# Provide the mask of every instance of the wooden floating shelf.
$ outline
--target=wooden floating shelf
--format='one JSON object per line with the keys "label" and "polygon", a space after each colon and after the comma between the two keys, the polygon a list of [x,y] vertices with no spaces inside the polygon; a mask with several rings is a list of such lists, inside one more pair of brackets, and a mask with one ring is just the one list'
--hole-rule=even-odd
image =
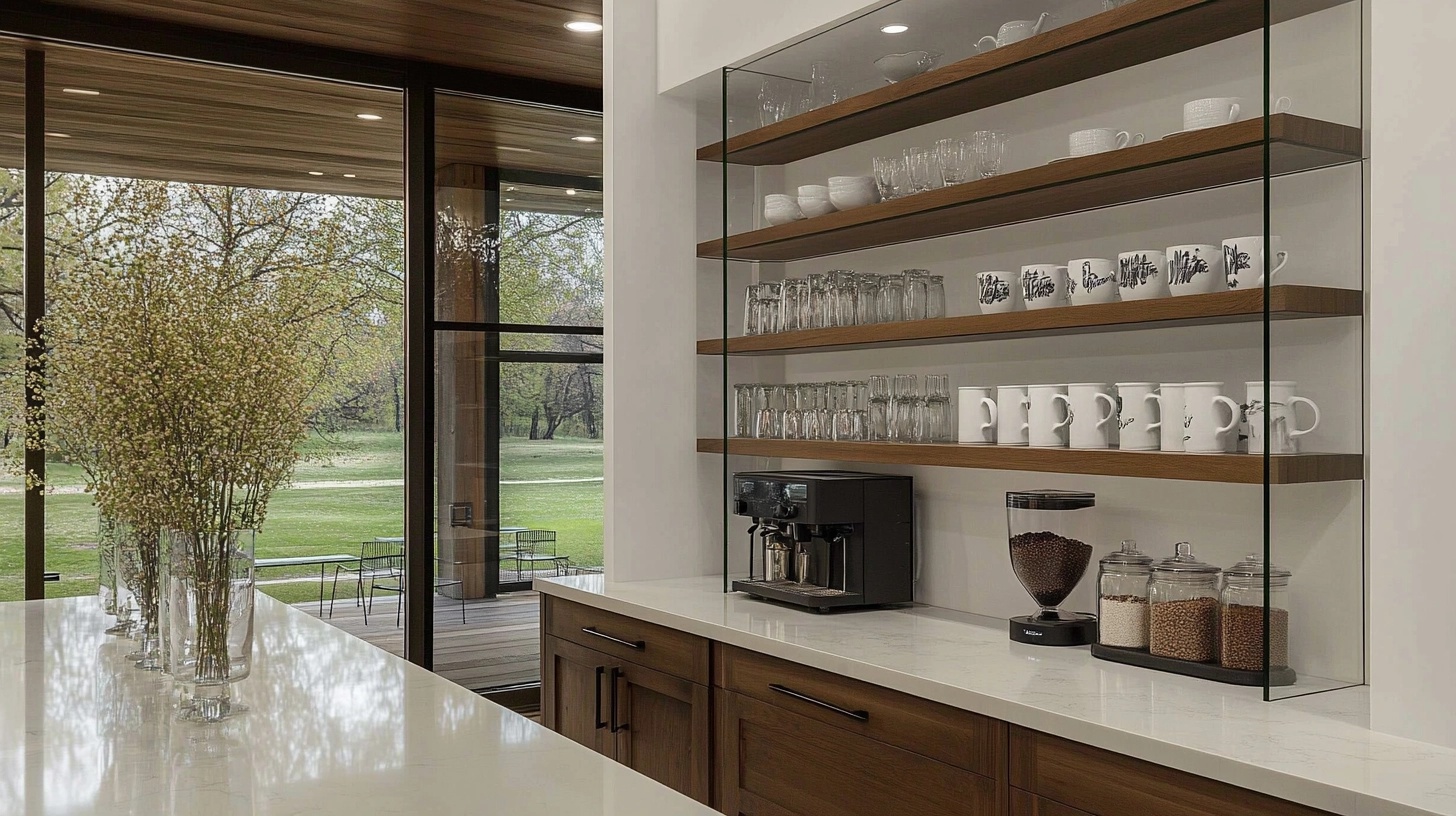
{"label": "wooden floating shelf", "polygon": [[[1103,450],[874,442],[801,441],[738,438],[726,440],[729,454],[781,458],[1077,474],[1243,484],[1264,484],[1264,456],[1246,454],[1200,454]],[[1304,453],[1270,458],[1270,483],[1289,484],[1363,480],[1363,457],[1358,454]],[[718,438],[698,438],[697,452],[724,454],[725,440]]]}
{"label": "wooden floating shelf", "polygon": [[[1258,323],[1264,319],[1265,290],[1254,289],[1207,294],[995,314],[961,316],[904,322],[815,329],[781,333],[697,341],[698,355],[782,355],[899,346],[914,346],[1073,334],[1234,323]],[[1356,290],[1278,284],[1268,290],[1270,319],[1281,320],[1358,316],[1363,312],[1363,292]]]}
{"label": "wooden floating shelf", "polygon": [[[715,161],[727,160],[734,163],[759,166],[783,164],[934,121],[985,108],[1172,55],[1260,29],[1265,23],[1265,0],[1139,0],[1116,9],[1076,21],[1024,40],[831,105],[700,148],[697,159]],[[1276,23],[1336,6],[1349,0],[1277,0],[1268,11]]]}
{"label": "wooden floating shelf", "polygon": [[[860,208],[733,235],[727,239],[727,258],[746,261],[791,261],[973,231],[1263,178],[1265,173],[1265,119],[1260,118],[1183,134],[1129,148],[1034,167],[986,179],[937,189]],[[1275,175],[1358,161],[1363,150],[1360,129],[1284,113],[1268,117],[1270,173]],[[698,244],[698,257],[715,259],[725,256],[723,239]]]}

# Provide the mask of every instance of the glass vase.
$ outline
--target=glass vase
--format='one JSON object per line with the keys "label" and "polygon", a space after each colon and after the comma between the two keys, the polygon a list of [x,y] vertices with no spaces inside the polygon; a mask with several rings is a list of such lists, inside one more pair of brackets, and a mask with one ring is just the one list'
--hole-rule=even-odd
{"label": "glass vase", "polygon": [[182,685],[186,705],[182,717],[211,722],[226,719],[244,709],[231,700],[231,684],[248,676],[251,666],[254,608],[254,530],[229,530],[196,532],[170,531],[167,538],[170,549],[168,573],[169,659],[174,680]]}
{"label": "glass vase", "polygon": [[112,527],[116,534],[116,559],[118,580],[124,580],[132,592],[138,616],[134,637],[139,640],[139,648],[126,657],[136,660],[136,667],[149,671],[161,669],[158,638],[158,564],[159,534],[154,530],[148,530],[113,519]]}
{"label": "glass vase", "polygon": [[103,514],[98,517],[98,550],[99,570],[98,593],[105,613],[115,616],[116,621],[114,625],[105,630],[106,634],[128,637],[132,634],[134,624],[133,615],[134,600],[132,592],[117,565],[119,537],[124,533],[124,527]]}

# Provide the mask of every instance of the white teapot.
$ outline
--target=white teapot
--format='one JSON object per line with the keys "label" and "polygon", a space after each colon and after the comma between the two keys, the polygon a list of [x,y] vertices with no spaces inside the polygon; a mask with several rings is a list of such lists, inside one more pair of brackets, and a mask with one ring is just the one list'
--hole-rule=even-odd
{"label": "white teapot", "polygon": [[1009,21],[1001,26],[997,36],[986,35],[977,42],[976,47],[978,51],[997,48],[1024,40],[1042,32],[1046,25],[1052,18],[1052,13],[1043,11],[1036,20],[1021,20]]}

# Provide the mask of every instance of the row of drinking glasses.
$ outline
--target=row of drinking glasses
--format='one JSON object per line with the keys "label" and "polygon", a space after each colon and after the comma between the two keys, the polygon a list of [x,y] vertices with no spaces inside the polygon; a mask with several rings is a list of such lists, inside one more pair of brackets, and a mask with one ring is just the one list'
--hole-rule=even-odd
{"label": "row of drinking glasses", "polygon": [[876,157],[873,164],[875,180],[882,199],[887,200],[999,174],[1004,167],[1008,136],[1005,132],[984,130],[975,132],[964,138],[955,137],[938,140],[932,148],[907,148],[901,157]]}
{"label": "row of drinking glasses", "polygon": [[923,392],[917,375],[873,375],[866,381],[846,381],[789,385],[741,384],[734,386],[734,437],[745,438],[800,440],[926,442],[948,442],[956,439],[955,414],[951,405],[948,374],[926,375]]}
{"label": "row of drinking glasses", "polygon": [[753,335],[805,329],[860,325],[946,317],[946,301],[944,279],[925,270],[912,269],[889,275],[836,270],[806,278],[750,284],[745,292],[744,335]]}

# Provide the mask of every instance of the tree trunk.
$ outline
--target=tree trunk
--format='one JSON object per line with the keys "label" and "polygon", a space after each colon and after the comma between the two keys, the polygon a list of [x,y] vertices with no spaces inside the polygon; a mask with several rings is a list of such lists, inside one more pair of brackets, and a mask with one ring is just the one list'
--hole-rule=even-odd
{"label": "tree trunk", "polygon": [[539,430],[541,415],[540,407],[533,408],[528,438],[531,440],[536,440],[540,439]]}
{"label": "tree trunk", "polygon": [[393,389],[394,429],[396,433],[402,433],[403,429],[402,420],[402,393],[399,370],[392,365],[390,370]]}

